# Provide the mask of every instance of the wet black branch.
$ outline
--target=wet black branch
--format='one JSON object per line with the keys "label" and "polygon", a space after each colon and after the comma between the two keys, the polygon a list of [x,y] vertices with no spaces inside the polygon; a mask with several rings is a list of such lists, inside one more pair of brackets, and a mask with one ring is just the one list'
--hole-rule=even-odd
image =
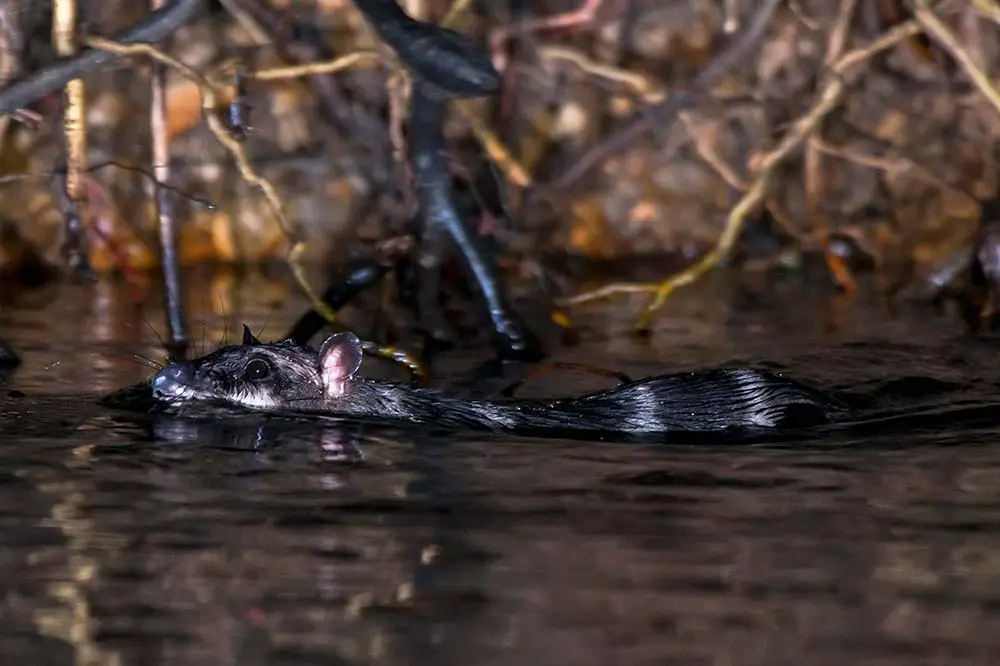
{"label": "wet black branch", "polygon": [[[322,300],[336,312],[369,287],[377,283],[389,271],[389,265],[368,257],[352,259],[343,267],[339,276],[322,295]],[[328,324],[325,318],[314,310],[310,310],[298,320],[286,337],[302,344],[306,344],[321,330]]]}
{"label": "wet black branch", "polygon": [[459,215],[456,207],[443,128],[447,98],[479,97],[498,91],[501,79],[484,49],[471,39],[452,30],[414,20],[404,12],[394,0],[354,0],[356,5],[382,40],[392,48],[413,77],[407,123],[407,147],[422,224],[417,270],[419,276],[418,309],[422,325],[430,337],[445,341],[453,339],[453,333],[438,305],[441,271],[446,242],[450,238],[459,251],[467,271],[484,301],[491,321],[496,346],[501,356],[535,360],[541,356],[541,345],[507,305],[490,261]]}
{"label": "wet black branch", "polygon": [[492,64],[485,50],[470,38],[453,30],[414,20],[404,12],[394,0],[355,0],[355,5],[365,16],[381,39],[394,50],[402,63],[416,79],[435,88],[446,96],[461,98],[485,96],[499,91],[501,77]]}
{"label": "wet black branch", "polygon": [[457,247],[466,267],[487,307],[498,349],[502,355],[525,359],[535,359],[541,356],[540,344],[513,312],[506,302],[492,266],[456,210],[443,127],[445,102],[424,84],[417,81],[411,93],[408,122],[408,150],[423,224],[418,263],[420,275],[419,305],[421,318],[426,326],[438,329],[441,337],[447,337],[447,327],[436,305],[446,238],[450,237]]}
{"label": "wet black branch", "polygon": [[[67,82],[81,77],[105,64],[118,59],[121,55],[107,51],[95,49],[87,49],[74,56],[61,58],[21,79],[0,89],[0,115],[8,114],[64,86]],[[159,10],[152,12],[138,24],[111,38],[118,43],[158,42],[189,21],[199,7],[203,4],[203,0],[172,0]]]}

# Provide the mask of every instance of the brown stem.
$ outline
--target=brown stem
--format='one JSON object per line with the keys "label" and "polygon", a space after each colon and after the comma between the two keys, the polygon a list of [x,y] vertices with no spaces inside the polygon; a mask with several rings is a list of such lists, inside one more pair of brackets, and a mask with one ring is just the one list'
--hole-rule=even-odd
{"label": "brown stem", "polygon": [[[91,273],[87,253],[86,233],[87,225],[86,155],[87,149],[84,84],[80,78],[66,82],[63,98],[63,112],[62,121],[67,170],[65,181],[65,191],[66,197],[64,242],[62,250],[68,265],[77,279],[90,279]],[[53,6],[52,38],[57,54],[66,57],[71,56],[77,51],[75,29],[77,14],[76,0],[56,0]]]}
{"label": "brown stem", "polygon": [[[183,308],[178,266],[176,221],[169,192],[157,184],[170,180],[170,153],[166,98],[166,81],[167,66],[155,61],[152,65],[151,88],[150,127],[152,142],[152,170],[155,177],[152,186],[156,207],[156,214],[160,240],[162,275],[164,284],[166,313],[170,350],[177,358],[185,355],[188,340],[183,318]],[[155,11],[163,6],[164,0],[150,0],[151,9]]]}

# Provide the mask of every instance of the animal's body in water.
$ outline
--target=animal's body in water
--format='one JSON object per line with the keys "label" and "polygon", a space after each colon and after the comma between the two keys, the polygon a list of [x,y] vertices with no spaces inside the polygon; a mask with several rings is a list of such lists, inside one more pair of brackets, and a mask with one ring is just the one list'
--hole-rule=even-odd
{"label": "animal's body in water", "polygon": [[754,429],[812,425],[829,422],[846,409],[839,402],[813,388],[771,372],[746,368],[720,368],[650,377],[581,396],[551,400],[531,399],[469,400],[428,389],[372,379],[359,375],[363,345],[353,333],[339,332],[326,339],[318,350],[290,341],[263,344],[246,334],[242,345],[225,346],[192,361],[170,363],[150,379],[154,401],[167,407],[197,407],[198,403],[214,403],[272,412],[289,412],[388,419],[437,427],[485,429],[497,431],[584,431],[643,435],[672,432],[707,432],[738,428]]}

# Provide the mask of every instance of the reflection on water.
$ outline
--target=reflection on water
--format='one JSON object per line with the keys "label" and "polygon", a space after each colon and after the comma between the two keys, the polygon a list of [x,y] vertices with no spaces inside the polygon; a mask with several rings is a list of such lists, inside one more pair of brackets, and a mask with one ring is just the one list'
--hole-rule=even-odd
{"label": "reflection on water", "polygon": [[[946,322],[893,322],[860,305],[835,329],[817,310],[779,315],[698,310],[711,296],[682,292],[655,350],[632,346],[620,337],[590,345],[586,358],[608,366],[659,369],[741,357],[776,358],[800,375],[843,386],[907,376],[892,388],[899,418],[859,429],[738,446],[625,445],[473,435],[433,436],[425,432],[342,422],[306,425],[252,417],[205,421],[138,418],[97,409],[91,398],[150,375],[129,353],[157,358],[157,344],[145,322],[161,327],[155,303],[136,310],[121,287],[102,285],[15,297],[2,308],[2,332],[25,360],[0,388],[0,583],[0,653],[11,663],[40,664],[635,664],[987,664],[1000,648],[1000,461],[996,346],[948,340]],[[280,336],[303,305],[288,283],[256,276],[245,282],[220,278],[191,297],[192,330],[214,342],[238,321]],[[568,390],[565,376],[537,390]]]}

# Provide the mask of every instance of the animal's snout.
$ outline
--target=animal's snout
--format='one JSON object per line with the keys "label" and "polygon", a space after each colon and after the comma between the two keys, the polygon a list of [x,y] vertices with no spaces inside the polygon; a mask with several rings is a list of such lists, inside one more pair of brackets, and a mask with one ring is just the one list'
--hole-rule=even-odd
{"label": "animal's snout", "polygon": [[158,396],[176,396],[191,384],[193,373],[193,369],[189,364],[181,362],[172,362],[155,374],[151,380],[151,384],[154,394]]}

